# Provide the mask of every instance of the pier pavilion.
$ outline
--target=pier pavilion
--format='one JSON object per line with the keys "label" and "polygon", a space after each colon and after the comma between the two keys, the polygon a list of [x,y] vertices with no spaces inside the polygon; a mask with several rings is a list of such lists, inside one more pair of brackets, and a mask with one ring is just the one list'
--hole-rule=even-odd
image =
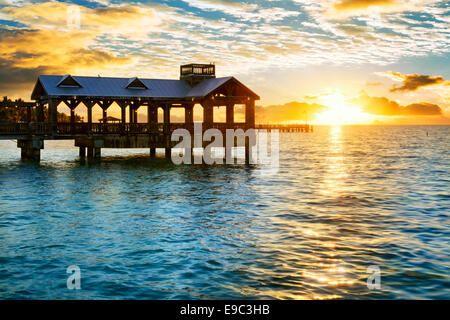
{"label": "pier pavilion", "polygon": [[[259,96],[235,78],[231,77],[215,77],[215,64],[189,64],[180,66],[180,78],[176,80],[150,79],[134,77],[128,78],[106,77],[92,77],[68,75],[40,75],[31,94],[32,103],[23,103],[22,107],[27,107],[28,115],[26,123],[17,123],[1,126],[0,131],[2,138],[18,139],[18,145],[22,150],[22,159],[39,160],[45,139],[73,139],[79,148],[81,157],[100,158],[102,148],[149,148],[151,157],[155,157],[155,148],[164,148],[166,157],[170,157],[171,149],[176,143],[171,141],[171,132],[178,128],[184,128],[192,132],[194,127],[193,107],[198,103],[203,109],[203,130],[214,128],[224,131],[228,129],[247,129],[255,127],[255,100],[259,100]],[[97,104],[102,109],[103,115],[102,119],[107,119],[108,109],[115,102],[121,109],[120,123],[93,122],[92,108]],[[170,113],[173,108],[184,108],[185,123],[170,123]],[[58,107],[63,103],[70,109],[70,122],[58,122]],[[214,123],[214,107],[226,107],[226,123]],[[237,123],[234,118],[234,110],[237,103],[245,106],[245,122]],[[75,111],[83,104],[87,111],[87,122],[75,122]],[[147,123],[138,123],[137,116],[139,108],[147,108]],[[163,123],[158,123],[158,108],[163,110]],[[36,121],[31,122],[31,111],[35,109]]]}

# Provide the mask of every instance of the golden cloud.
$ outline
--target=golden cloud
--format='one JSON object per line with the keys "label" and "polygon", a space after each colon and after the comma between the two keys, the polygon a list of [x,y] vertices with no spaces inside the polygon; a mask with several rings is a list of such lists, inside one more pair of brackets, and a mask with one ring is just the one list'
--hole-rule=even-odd
{"label": "golden cloud", "polygon": [[85,71],[88,69],[109,67],[131,63],[131,59],[126,57],[119,57],[105,51],[97,49],[86,49],[92,44],[95,35],[90,32],[81,31],[77,32],[56,32],[49,30],[3,30],[0,34],[0,58],[4,61],[10,61],[11,67],[28,69],[43,68],[52,73],[70,73],[76,71]]}
{"label": "golden cloud", "polygon": [[402,81],[402,86],[398,86],[394,85],[390,92],[400,91],[414,91],[422,87],[440,84],[445,82],[445,79],[441,76],[435,76],[412,74],[403,74],[396,72],[385,72],[383,73],[378,73],[376,74],[387,76],[394,80],[398,81]]}
{"label": "golden cloud", "polygon": [[344,0],[337,2],[333,5],[335,9],[340,10],[346,10],[365,9],[372,6],[390,6],[396,4],[397,1],[393,0]]}
{"label": "golden cloud", "polygon": [[33,27],[43,29],[57,29],[62,31],[66,31],[75,27],[73,23],[79,20],[81,29],[92,29],[100,32],[119,33],[147,33],[153,30],[155,26],[159,24],[161,20],[156,14],[154,9],[147,6],[132,5],[90,9],[92,8],[61,2],[44,2],[41,3],[25,5],[20,7],[6,7],[2,8],[2,12],[9,18],[27,25],[31,23]]}
{"label": "golden cloud", "polygon": [[298,102],[294,101],[283,105],[259,106],[256,107],[256,121],[260,123],[273,123],[291,121],[302,121],[314,118],[315,114],[319,113],[324,110],[328,109],[328,107],[320,104],[312,103]]}
{"label": "golden cloud", "polygon": [[320,2],[327,17],[332,19],[343,18],[354,16],[375,14],[390,13],[406,11],[421,11],[427,4],[438,1],[436,0],[376,0],[321,0]]}
{"label": "golden cloud", "polygon": [[414,103],[404,106],[401,105],[395,101],[390,100],[385,97],[374,97],[368,96],[365,92],[358,97],[350,101],[353,103],[361,106],[365,112],[375,115],[392,116],[409,116],[442,115],[442,109],[438,105],[425,102]]}

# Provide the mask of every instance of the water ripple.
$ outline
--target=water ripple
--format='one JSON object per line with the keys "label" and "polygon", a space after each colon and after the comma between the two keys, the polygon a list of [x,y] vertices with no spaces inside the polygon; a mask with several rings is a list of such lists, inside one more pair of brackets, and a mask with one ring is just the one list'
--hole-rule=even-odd
{"label": "water ripple", "polygon": [[[176,166],[162,159],[149,160],[146,150],[103,150],[103,160],[97,163],[79,162],[76,149],[66,142],[47,142],[40,164],[20,163],[18,150],[13,143],[0,142],[0,297],[20,299],[228,299],[306,299],[449,298],[450,187],[449,182],[450,164],[446,155],[450,149],[450,127],[426,127],[429,136],[424,135],[424,127],[374,127],[356,126],[338,128],[320,127],[312,134],[281,134],[280,169],[277,175],[261,175],[259,167],[231,166]],[[76,264],[82,269],[82,290],[67,290],[67,266]],[[380,290],[368,290],[366,268],[371,265],[380,266],[382,286]]]}

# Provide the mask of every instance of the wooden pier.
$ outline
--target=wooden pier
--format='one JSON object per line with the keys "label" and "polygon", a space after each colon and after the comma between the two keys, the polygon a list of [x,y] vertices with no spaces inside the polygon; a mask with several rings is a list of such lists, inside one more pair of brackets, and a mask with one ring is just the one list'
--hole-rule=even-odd
{"label": "wooden pier", "polygon": [[280,132],[289,132],[293,133],[300,132],[313,132],[313,126],[308,124],[256,124],[254,129],[263,130],[267,130],[265,131],[270,132],[273,130],[277,130]]}
{"label": "wooden pier", "polygon": [[[171,149],[178,143],[171,141],[172,132],[177,129],[185,129],[191,133],[194,132],[193,108],[197,103],[203,107],[203,116],[202,131],[213,128],[225,133],[227,129],[241,129],[245,131],[249,129],[288,132],[312,132],[312,127],[308,125],[297,125],[255,124],[255,100],[259,100],[259,96],[233,77],[215,78],[215,65],[189,64],[180,67],[180,80],[169,80],[130,78],[117,78],[62,76],[39,76],[31,97],[36,102],[10,101],[0,102],[0,108],[26,108],[26,117],[19,122],[0,122],[0,139],[17,140],[17,145],[22,149],[22,159],[39,161],[45,140],[75,140],[75,145],[80,148],[80,157],[100,158],[102,148],[149,148],[151,157],[155,157],[155,148],[164,148],[166,157],[170,157]],[[120,123],[93,122],[92,110],[95,105],[102,107],[103,119],[107,119],[108,109],[115,102],[121,109]],[[184,109],[185,123],[170,123],[170,112],[175,108]],[[58,122],[58,106],[63,103],[70,109],[70,122]],[[245,106],[245,122],[234,122],[234,111],[236,103]],[[226,107],[226,123],[214,122],[214,107]],[[87,115],[87,122],[76,122],[75,110],[84,105]],[[147,123],[137,123],[137,113],[140,108],[147,108]],[[250,137],[246,137],[246,163],[250,153]],[[158,122],[158,109],[163,110],[163,123]]]}

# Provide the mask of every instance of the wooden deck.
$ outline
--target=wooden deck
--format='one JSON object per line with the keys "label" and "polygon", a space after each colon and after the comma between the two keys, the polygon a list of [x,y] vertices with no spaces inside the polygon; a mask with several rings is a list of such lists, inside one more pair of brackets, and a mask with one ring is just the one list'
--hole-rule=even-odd
{"label": "wooden deck", "polygon": [[[177,129],[186,129],[192,132],[194,128],[193,124],[177,123],[164,124],[164,123],[153,124],[141,123],[94,123],[90,124],[86,123],[57,123],[55,128],[53,124],[45,122],[41,123],[0,123],[0,139],[7,137],[10,139],[14,136],[24,136],[28,135],[41,136],[46,139],[68,139],[80,136],[93,135],[102,135],[115,134],[126,135],[161,133],[170,133]],[[258,124],[253,127],[258,130],[266,130],[269,132],[273,130],[278,130],[281,132],[313,132],[313,126],[306,124],[285,125],[269,124]],[[213,123],[211,127],[225,132],[226,129],[249,129],[244,123],[236,123],[231,125],[224,123]]]}

